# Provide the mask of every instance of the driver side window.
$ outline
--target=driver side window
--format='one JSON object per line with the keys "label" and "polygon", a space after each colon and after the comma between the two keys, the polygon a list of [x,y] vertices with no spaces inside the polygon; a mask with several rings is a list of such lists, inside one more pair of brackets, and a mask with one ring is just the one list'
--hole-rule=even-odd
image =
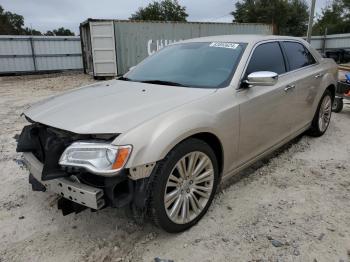
{"label": "driver side window", "polygon": [[280,46],[277,42],[271,42],[265,43],[260,45],[256,47],[250,60],[246,71],[244,79],[246,79],[249,74],[254,72],[261,71],[269,71],[277,73],[277,74],[281,74],[286,72],[286,67],[282,52]]}

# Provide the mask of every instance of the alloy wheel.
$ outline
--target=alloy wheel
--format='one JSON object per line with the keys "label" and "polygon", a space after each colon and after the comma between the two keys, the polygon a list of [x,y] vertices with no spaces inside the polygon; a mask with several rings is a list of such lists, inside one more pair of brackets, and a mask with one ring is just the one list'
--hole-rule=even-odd
{"label": "alloy wheel", "polygon": [[212,161],[207,155],[199,151],[195,151],[188,154],[181,158],[175,165],[170,174],[166,184],[164,198],[164,203],[167,215],[171,221],[177,224],[184,224],[193,221],[201,212],[206,206],[212,193],[214,184],[214,170]]}
{"label": "alloy wheel", "polygon": [[332,106],[332,100],[330,96],[325,96],[322,102],[319,113],[319,127],[321,132],[324,132],[327,128],[329,124],[331,116]]}

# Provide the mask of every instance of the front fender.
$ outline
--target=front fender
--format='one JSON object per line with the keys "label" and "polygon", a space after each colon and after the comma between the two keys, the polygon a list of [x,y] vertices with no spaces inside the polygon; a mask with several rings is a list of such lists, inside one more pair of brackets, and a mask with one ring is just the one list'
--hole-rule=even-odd
{"label": "front fender", "polygon": [[207,112],[195,111],[188,112],[182,109],[181,111],[173,112],[159,116],[152,120],[142,124],[117,137],[112,143],[118,145],[130,144],[133,146],[133,150],[129,160],[126,166],[128,168],[146,164],[156,162],[164,158],[174,146],[183,140],[192,135],[203,132],[208,132],[214,134],[220,139],[219,131],[216,128],[217,119],[214,115]]}

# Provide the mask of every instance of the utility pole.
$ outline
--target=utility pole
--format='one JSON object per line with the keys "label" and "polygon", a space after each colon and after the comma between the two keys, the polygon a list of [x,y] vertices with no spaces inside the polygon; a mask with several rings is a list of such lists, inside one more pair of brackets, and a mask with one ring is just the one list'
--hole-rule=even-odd
{"label": "utility pole", "polygon": [[307,37],[307,42],[311,42],[312,29],[313,21],[314,17],[315,5],[316,0],[311,0],[312,2],[311,1],[311,6],[310,10],[308,26]]}

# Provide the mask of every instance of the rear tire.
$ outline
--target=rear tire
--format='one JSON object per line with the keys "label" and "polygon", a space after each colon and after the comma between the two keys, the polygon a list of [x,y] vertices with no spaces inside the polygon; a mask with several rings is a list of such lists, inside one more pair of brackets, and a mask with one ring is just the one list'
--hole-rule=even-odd
{"label": "rear tire", "polygon": [[338,113],[342,111],[343,107],[343,98],[335,98],[332,106],[332,111],[336,113]]}
{"label": "rear tire", "polygon": [[311,127],[307,133],[311,136],[318,137],[323,135],[326,131],[329,125],[331,117],[332,109],[332,103],[333,101],[331,92],[327,89],[326,89],[322,97],[321,98],[314,117],[312,121]]}
{"label": "rear tire", "polygon": [[204,215],[207,211],[214,197],[217,187],[219,179],[218,163],[213,150],[209,145],[201,140],[190,138],[176,146],[173,150],[169,152],[165,159],[158,163],[153,174],[150,195],[149,208],[150,214],[155,224],[168,232],[173,233],[184,231],[197,223]]}

